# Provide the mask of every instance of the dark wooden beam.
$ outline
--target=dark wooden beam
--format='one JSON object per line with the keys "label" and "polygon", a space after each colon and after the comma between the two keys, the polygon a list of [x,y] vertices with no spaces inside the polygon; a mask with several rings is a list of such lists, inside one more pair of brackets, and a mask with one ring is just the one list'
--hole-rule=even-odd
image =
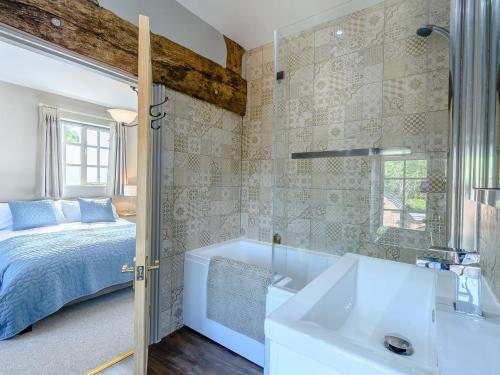
{"label": "dark wooden beam", "polygon": [[[13,27],[87,57],[110,65],[135,75],[137,73],[138,28],[129,22],[120,18],[113,13],[97,5],[95,0],[0,0],[0,22]],[[247,88],[246,81],[238,74],[231,69],[222,67],[216,63],[164,37],[152,34],[153,81],[157,83],[162,83],[172,89],[211,103],[241,115],[245,114]],[[60,26],[54,26],[51,21],[54,17],[60,20]]]}
{"label": "dark wooden beam", "polygon": [[231,70],[241,76],[242,74],[242,61],[245,50],[243,47],[226,36],[224,35],[225,44],[226,44],[227,53],[226,64],[226,68]]}

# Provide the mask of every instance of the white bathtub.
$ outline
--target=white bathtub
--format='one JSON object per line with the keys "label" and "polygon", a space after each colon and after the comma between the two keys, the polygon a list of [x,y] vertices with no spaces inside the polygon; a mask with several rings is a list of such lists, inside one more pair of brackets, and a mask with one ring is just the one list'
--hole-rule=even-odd
{"label": "white bathtub", "polygon": [[[264,368],[265,360],[265,345],[255,340],[228,328],[206,317],[207,303],[207,286],[208,268],[211,257],[216,255],[230,258],[252,264],[271,268],[272,258],[272,248],[270,244],[244,239],[238,239],[186,252],[184,272],[183,323],[187,326]],[[277,249],[277,267],[279,271],[283,271],[287,276],[280,279],[275,286],[269,288],[266,305],[266,314],[270,313],[336,261],[337,257],[319,253],[287,248],[287,252]]]}

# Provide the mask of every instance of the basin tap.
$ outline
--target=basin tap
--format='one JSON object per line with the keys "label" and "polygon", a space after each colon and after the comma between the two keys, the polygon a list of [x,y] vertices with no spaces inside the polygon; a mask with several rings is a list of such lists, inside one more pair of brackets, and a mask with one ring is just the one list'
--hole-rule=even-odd
{"label": "basin tap", "polygon": [[481,278],[480,257],[479,252],[468,252],[456,249],[443,247],[431,247],[429,250],[437,253],[441,252],[444,257],[438,257],[418,256],[416,259],[416,265],[422,267],[436,269],[449,270],[456,274],[456,292],[454,304],[455,311],[478,317],[483,315],[481,300]]}

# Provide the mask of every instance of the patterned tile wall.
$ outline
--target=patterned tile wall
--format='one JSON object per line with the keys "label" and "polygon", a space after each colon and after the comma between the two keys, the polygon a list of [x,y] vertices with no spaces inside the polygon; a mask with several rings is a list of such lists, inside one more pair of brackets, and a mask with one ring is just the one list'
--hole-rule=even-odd
{"label": "patterned tile wall", "polygon": [[483,273],[491,288],[495,294],[497,299],[500,300],[500,209],[485,205],[481,205],[480,228],[480,240],[479,247],[481,255],[481,268]]}
{"label": "patterned tile wall", "polygon": [[247,66],[248,92],[247,113],[243,121],[242,150],[242,204],[241,223],[242,235],[252,239],[264,241],[270,241],[272,225],[272,152],[274,113],[274,46],[269,44],[249,52]]}
{"label": "patterned tile wall", "polygon": [[[287,245],[339,254],[349,251],[414,263],[416,252],[427,248],[431,242],[438,244],[444,240],[446,158],[448,119],[448,42],[438,35],[422,38],[414,35],[418,25],[431,22],[447,27],[449,15],[449,0],[388,0],[377,5],[282,39],[280,43],[280,70],[285,71],[285,78],[277,87],[279,125],[275,130],[274,146],[277,159],[275,210],[275,230],[281,233]],[[272,219],[271,170],[273,111],[273,45],[267,45],[249,52],[248,67],[249,90],[247,115],[244,119],[242,146],[242,233],[250,238],[266,241],[271,239],[270,224]],[[411,146],[412,154],[408,159],[426,160],[430,187],[426,195],[427,217],[426,231],[407,230],[382,226],[381,209],[383,200],[382,159],[365,157],[304,160],[290,160],[290,153],[297,152],[392,146]]]}
{"label": "patterned tile wall", "polygon": [[160,316],[162,337],[182,326],[183,263],[185,251],[240,237],[241,144],[242,118],[235,114],[169,89],[168,96],[166,127],[162,129],[162,149],[163,165],[162,188],[162,239],[160,279]]}

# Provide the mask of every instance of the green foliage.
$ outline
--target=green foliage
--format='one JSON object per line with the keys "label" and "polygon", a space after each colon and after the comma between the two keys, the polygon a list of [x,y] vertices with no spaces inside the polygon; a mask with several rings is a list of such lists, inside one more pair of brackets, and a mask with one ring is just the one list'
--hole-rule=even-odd
{"label": "green foliage", "polygon": [[[405,210],[422,213],[426,211],[427,205],[427,201],[426,194],[420,191],[420,184],[427,176],[427,160],[402,160],[400,161],[386,161],[384,164],[384,177],[386,178],[384,182],[385,188],[400,197],[401,201],[404,201],[405,206]],[[405,196],[403,200],[403,183],[405,183]],[[405,169],[406,162],[406,171]]]}
{"label": "green foliage", "polygon": [[402,178],[404,174],[404,161],[386,161],[384,164],[384,176],[387,178]]}
{"label": "green foliage", "polygon": [[[406,160],[396,161],[392,160],[390,161],[385,161],[384,166],[384,177],[387,178],[425,178],[427,175],[427,160]],[[405,162],[406,164],[406,176],[405,173]]]}
{"label": "green foliage", "polygon": [[427,175],[427,161],[425,160],[410,160],[406,161],[406,177],[409,178],[425,178]]}
{"label": "green foliage", "polygon": [[425,212],[426,210],[426,199],[424,198],[419,197],[417,198],[407,198],[406,201],[406,206],[409,211],[414,212]]}
{"label": "green foliage", "polygon": [[75,127],[69,126],[64,126],[64,135],[65,143],[80,143],[81,136],[80,133],[80,129]]}

